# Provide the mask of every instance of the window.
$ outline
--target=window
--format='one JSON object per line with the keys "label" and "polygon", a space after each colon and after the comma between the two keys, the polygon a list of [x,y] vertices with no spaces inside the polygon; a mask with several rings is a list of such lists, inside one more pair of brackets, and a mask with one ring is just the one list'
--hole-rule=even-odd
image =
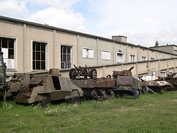
{"label": "window", "polygon": [[152,73],[152,76],[156,76],[156,72],[154,70]]}
{"label": "window", "polygon": [[110,52],[108,51],[102,51],[101,55],[103,60],[110,60],[111,59]]}
{"label": "window", "polygon": [[1,38],[0,36],[0,51],[4,53],[3,54],[4,61],[6,64],[7,68],[14,68],[14,47],[15,39],[7,38]]}
{"label": "window", "polygon": [[71,53],[72,47],[70,46],[61,45],[61,69],[71,68]]}
{"label": "window", "polygon": [[146,59],[146,57],[142,56],[142,61],[145,61]]}
{"label": "window", "polygon": [[135,62],[135,55],[130,55],[130,62]]}
{"label": "window", "polygon": [[177,50],[174,50],[174,54],[177,54]]}
{"label": "window", "polygon": [[83,58],[94,58],[94,50],[93,49],[83,48]]}
{"label": "window", "polygon": [[45,70],[46,69],[46,65],[44,64],[46,64],[45,60],[46,56],[45,58],[46,52],[46,45],[48,44],[44,43],[38,42],[33,42],[33,70]]}
{"label": "window", "polygon": [[166,77],[166,72],[160,72],[161,77]]}
{"label": "window", "polygon": [[122,63],[123,61],[123,54],[121,53],[117,53],[117,63]]}
{"label": "window", "polygon": [[151,58],[151,60],[154,60],[154,58]]}

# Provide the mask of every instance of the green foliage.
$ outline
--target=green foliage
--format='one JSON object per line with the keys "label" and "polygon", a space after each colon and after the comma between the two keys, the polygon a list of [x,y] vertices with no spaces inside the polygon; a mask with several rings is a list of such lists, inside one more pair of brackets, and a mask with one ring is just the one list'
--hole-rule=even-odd
{"label": "green foliage", "polygon": [[17,104],[13,101],[7,102],[6,103],[0,102],[1,107],[0,112],[0,126],[1,124],[0,132],[3,133],[19,132],[22,133],[30,132],[41,133],[80,133],[109,133],[128,133],[126,132],[135,133],[159,133],[176,132],[177,114],[177,91],[173,91],[160,94],[147,94],[141,95],[139,99],[135,100],[135,99],[126,97],[122,98],[112,98],[108,100],[104,101],[83,101],[81,105],[79,106],[65,103],[52,105],[47,108],[43,108],[38,105],[21,105]]}
{"label": "green foliage", "polygon": [[159,45],[158,41],[155,42],[155,47],[158,47]]}

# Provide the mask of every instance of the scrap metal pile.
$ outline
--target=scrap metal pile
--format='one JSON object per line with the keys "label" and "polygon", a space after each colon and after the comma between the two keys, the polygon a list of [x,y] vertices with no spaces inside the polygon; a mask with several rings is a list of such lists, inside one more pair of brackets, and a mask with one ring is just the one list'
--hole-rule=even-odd
{"label": "scrap metal pile", "polygon": [[[74,79],[70,77],[71,78],[73,83],[81,88],[82,88],[85,97],[90,97],[99,100],[108,99],[106,98],[117,96],[115,97],[120,97],[126,94],[134,96],[136,98],[138,98],[141,91],[141,82],[132,76],[131,70],[135,67],[133,67],[128,70],[118,71],[113,71],[113,76],[112,74],[113,79],[109,74],[107,77],[96,78],[92,79],[86,79],[86,77],[77,79],[77,78]],[[92,68],[91,70],[96,70]]]}
{"label": "scrap metal pile", "polygon": [[[173,82],[174,81],[176,80],[172,78],[169,78],[171,79],[165,77],[149,76],[145,76],[141,77],[142,82],[143,92],[146,92],[148,87],[149,88],[153,91],[156,92],[163,92],[168,91],[175,90],[175,88]],[[172,82],[169,82],[170,81]]]}

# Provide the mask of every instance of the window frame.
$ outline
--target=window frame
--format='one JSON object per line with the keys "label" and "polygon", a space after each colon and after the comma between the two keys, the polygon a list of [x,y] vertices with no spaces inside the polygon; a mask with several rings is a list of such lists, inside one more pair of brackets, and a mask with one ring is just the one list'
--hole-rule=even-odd
{"label": "window frame", "polygon": [[[65,69],[72,68],[72,64],[73,52],[73,46],[62,44],[60,46],[60,68],[62,69]],[[64,56],[65,55],[65,59],[68,60],[68,55],[70,59],[69,61],[66,61],[63,60]],[[65,50],[62,50],[62,47],[66,47],[66,52],[67,53],[64,53]],[[68,52],[67,49],[67,48],[71,49],[68,51],[70,51],[68,54],[67,51]],[[69,62],[69,65],[66,65],[65,66],[65,62],[67,64],[67,62]],[[64,63],[63,67],[64,66],[63,68],[62,67],[62,63]]]}
{"label": "window frame", "polygon": [[[37,41],[33,40],[32,43],[32,70],[39,70],[37,71],[43,70],[47,70],[47,51],[48,53],[47,49],[48,43],[46,42]],[[39,69],[37,64],[38,63],[40,64]],[[35,50],[34,49],[34,45],[36,45]],[[36,46],[38,45],[40,44],[40,46]],[[34,58],[34,54],[35,52],[35,56]],[[38,56],[39,54],[39,58]],[[35,65],[34,63],[35,61]],[[42,46],[43,45],[45,46]]]}
{"label": "window frame", "polygon": [[[4,37],[0,36],[0,51],[3,52],[3,57],[5,64],[6,62],[7,69],[15,69],[15,50],[16,40],[17,40],[16,38]],[[6,44],[3,44],[4,40]]]}
{"label": "window frame", "polygon": [[144,56],[141,57],[142,61],[146,61],[146,57]]}
{"label": "window frame", "polygon": [[130,55],[130,62],[135,62],[135,55]]}
{"label": "window frame", "polygon": [[[94,59],[94,49],[92,48],[83,47],[82,50],[82,58],[87,59]],[[88,54],[89,50],[93,50],[91,51],[93,52],[91,57],[89,57],[89,52]],[[86,49],[86,53],[87,52],[85,57],[84,55],[84,49]]]}
{"label": "window frame", "polygon": [[[119,63],[123,63],[124,61],[124,54],[119,52],[117,52],[116,55],[116,62]],[[118,55],[122,55],[122,62],[118,62]]]}
{"label": "window frame", "polygon": [[[111,52],[110,51],[102,50],[101,53],[101,59],[103,60],[110,61],[111,59]],[[103,53],[108,54],[110,55],[108,57],[110,58],[103,58],[107,56],[108,55],[103,55]]]}

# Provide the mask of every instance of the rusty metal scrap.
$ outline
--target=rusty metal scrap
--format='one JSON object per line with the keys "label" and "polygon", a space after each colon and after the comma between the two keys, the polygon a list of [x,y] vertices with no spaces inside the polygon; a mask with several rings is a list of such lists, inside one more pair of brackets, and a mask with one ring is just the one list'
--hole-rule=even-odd
{"label": "rusty metal scrap", "polygon": [[113,71],[113,76],[112,74],[113,78],[117,78],[117,76],[132,76],[132,72],[130,71],[135,67],[132,67],[128,70],[117,71]]}

